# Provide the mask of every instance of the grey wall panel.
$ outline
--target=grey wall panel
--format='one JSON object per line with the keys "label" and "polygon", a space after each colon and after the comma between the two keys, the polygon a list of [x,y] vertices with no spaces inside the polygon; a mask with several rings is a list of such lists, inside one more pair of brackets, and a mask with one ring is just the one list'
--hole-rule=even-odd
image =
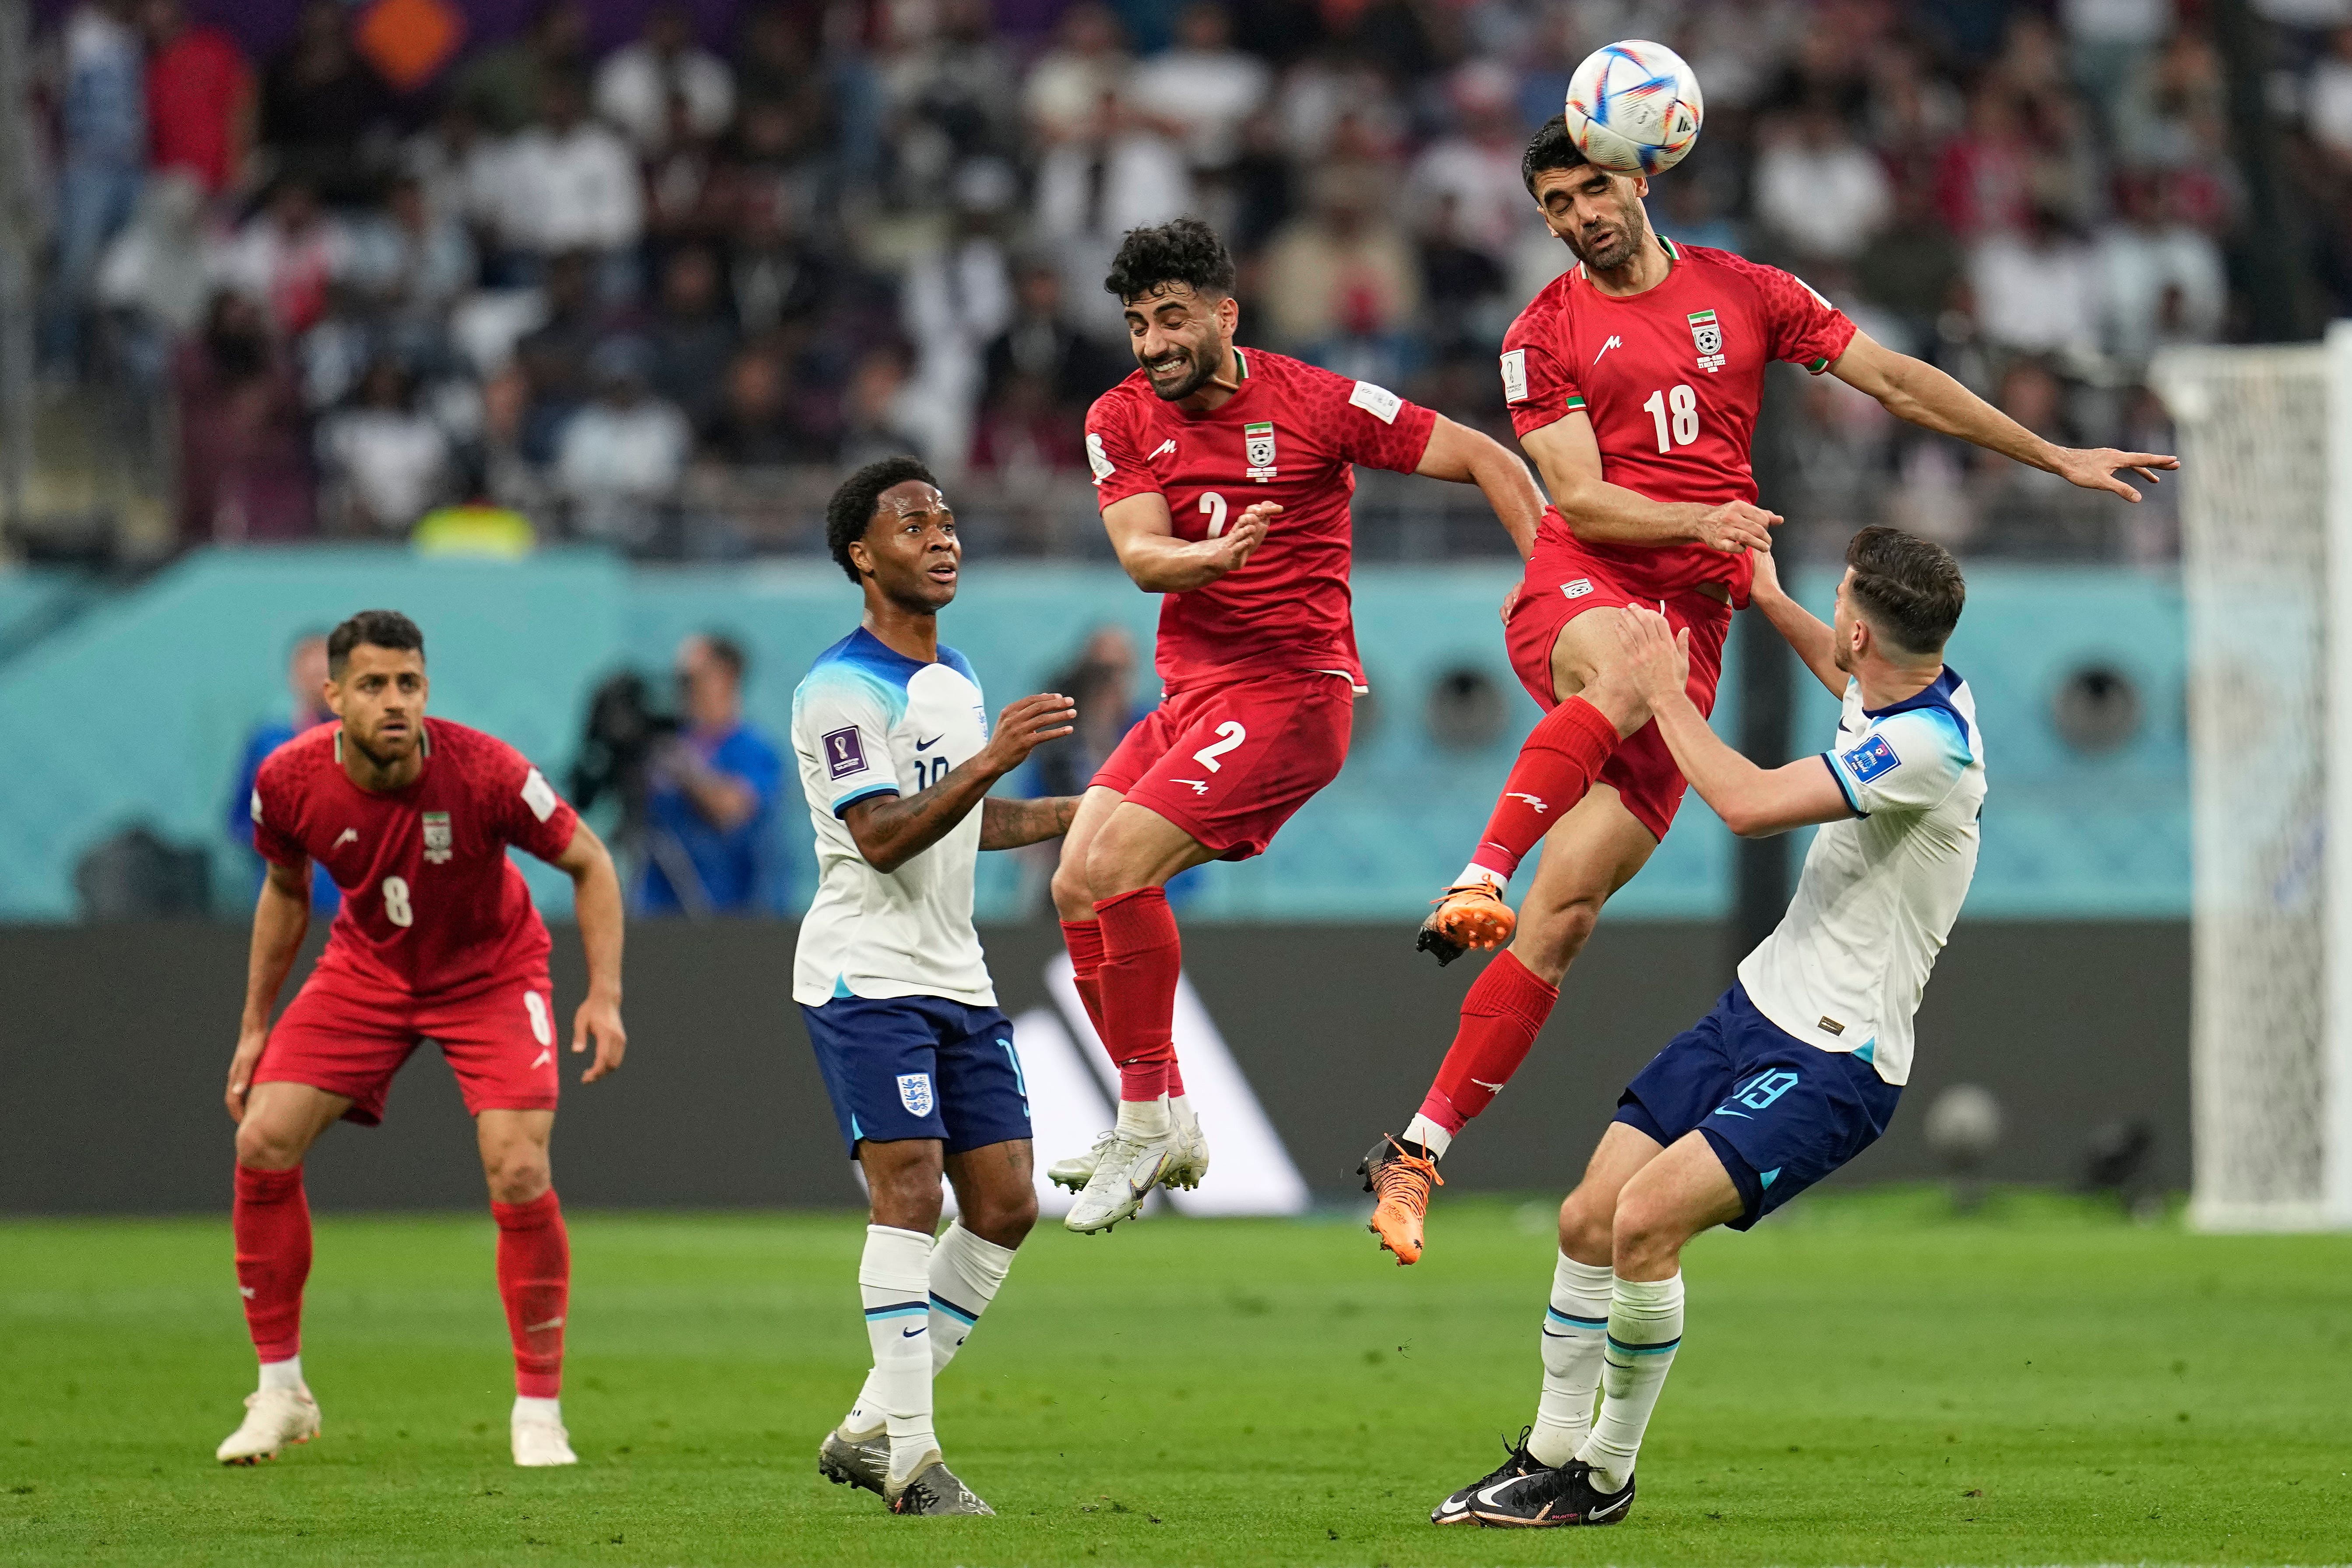
{"label": "grey wall panel", "polygon": [[[205,1211],[226,1205],[232,1130],[219,1099],[244,984],[245,932],[230,925],[0,928],[0,1210],[20,1213]],[[791,926],[646,924],[631,931],[625,1012],[634,1037],[625,1072],[594,1087],[567,1081],[554,1150],[560,1188],[572,1205],[848,1205],[858,1201],[789,989]],[[2114,1117],[2144,1117],[2157,1129],[2158,1174],[2174,1187],[2188,1182],[2187,929],[2176,922],[1963,924],[1928,988],[1914,1088],[1887,1138],[1853,1168],[1854,1180],[1926,1174],[1934,1169],[1917,1134],[1927,1095],[1964,1079],[1990,1087],[2009,1115],[1996,1174],[2017,1180],[2071,1181],[2093,1127]],[[1312,1188],[1339,1196],[1374,1134],[1402,1128],[1441,1058],[1477,960],[1442,971],[1411,952],[1409,931],[1377,927],[1201,925],[1187,934],[1186,969]],[[1596,933],[1525,1068],[1448,1158],[1449,1190],[1559,1190],[1571,1184],[1628,1075],[1707,1006],[1729,978],[1730,958],[1717,926],[1628,922]],[[320,1209],[457,1207],[482,1201],[470,1133],[446,1065],[427,1047],[403,1072],[382,1129],[336,1128],[310,1158],[310,1190]],[[1006,1011],[1048,1005],[1043,975],[1059,934],[1042,923],[985,932]],[[555,940],[559,1015],[566,1019],[583,984],[574,937],[561,930]]]}

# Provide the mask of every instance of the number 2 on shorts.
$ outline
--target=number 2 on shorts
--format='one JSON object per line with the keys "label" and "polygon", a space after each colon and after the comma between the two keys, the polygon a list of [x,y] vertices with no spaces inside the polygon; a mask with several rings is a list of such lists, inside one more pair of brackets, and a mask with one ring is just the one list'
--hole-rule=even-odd
{"label": "number 2 on shorts", "polygon": [[1222,765],[1217,759],[1239,747],[1246,739],[1246,728],[1238,721],[1227,721],[1218,724],[1217,732],[1223,738],[1193,753],[1193,759],[1212,773],[1220,772]]}

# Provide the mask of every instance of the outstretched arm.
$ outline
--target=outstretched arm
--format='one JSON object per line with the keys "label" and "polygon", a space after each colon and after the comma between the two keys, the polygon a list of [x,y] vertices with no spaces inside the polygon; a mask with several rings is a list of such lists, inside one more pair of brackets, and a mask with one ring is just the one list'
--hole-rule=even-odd
{"label": "outstretched arm", "polygon": [[990,796],[982,802],[982,819],[980,849],[993,850],[1019,847],[1064,836],[1073,819],[1080,796],[1004,799]]}
{"label": "outstretched arm", "polygon": [[1695,542],[1730,553],[1770,548],[1769,528],[1783,521],[1780,515],[1748,503],[1658,502],[1603,479],[1601,452],[1588,415],[1580,410],[1523,437],[1521,445],[1535,461],[1549,496],[1581,542],[1659,546]]}
{"label": "outstretched arm", "polygon": [[1848,677],[1835,663],[1835,632],[1788,595],[1778,580],[1776,561],[1771,552],[1755,552],[1749,606],[1760,611],[1833,696],[1843,698]]}
{"label": "outstretched arm", "polygon": [[1530,556],[1545,502],[1523,460],[1492,437],[1439,415],[1415,472],[1422,477],[1477,485],[1523,560]]}
{"label": "outstretched arm", "polygon": [[1623,610],[1617,625],[1625,657],[1622,671],[1647,700],[1659,729],[1685,779],[1732,831],[1743,837],[1766,837],[1800,826],[1849,818],[1855,815],[1840,784],[1820,758],[1804,758],[1770,771],[1759,767],[1717,737],[1688,697],[1687,631],[1675,635],[1665,618],[1637,605]]}
{"label": "outstretched arm", "polygon": [[1829,373],[1878,401],[1893,415],[1923,428],[1960,438],[2061,477],[2080,487],[2108,491],[2136,503],[2141,493],[2117,476],[2117,469],[2133,468],[2151,484],[2160,483],[2159,471],[2178,468],[2176,456],[2106,448],[2081,449],[2061,447],[2039,437],[1976,395],[1945,372],[1916,359],[1893,352],[1857,330],[1845,351],[1829,367]]}
{"label": "outstretched arm", "polygon": [[1121,565],[1140,590],[1171,594],[1197,588],[1241,568],[1266,535],[1269,521],[1283,509],[1265,501],[1246,507],[1230,527],[1212,537],[1192,542],[1175,538],[1172,517],[1165,496],[1155,490],[1129,496],[1102,510],[1103,521]]}
{"label": "outstretched arm", "polygon": [[[1020,766],[1037,744],[1072,733],[1076,714],[1070,699],[1057,694],[1040,694],[1020,700],[1004,709],[986,746],[914,796],[877,795],[848,805],[842,816],[866,863],[887,875],[938,842],[978,805],[996,782]],[[988,817],[983,812],[983,840]]]}
{"label": "outstretched arm", "polygon": [[574,889],[574,910],[587,960],[589,992],[575,1014],[572,1049],[575,1055],[588,1051],[593,1037],[595,1053],[581,1081],[592,1082],[619,1068],[626,1048],[626,1035],[620,1017],[624,931],[623,899],[615,868],[606,847],[585,821],[579,821],[564,851],[549,863],[571,877]]}

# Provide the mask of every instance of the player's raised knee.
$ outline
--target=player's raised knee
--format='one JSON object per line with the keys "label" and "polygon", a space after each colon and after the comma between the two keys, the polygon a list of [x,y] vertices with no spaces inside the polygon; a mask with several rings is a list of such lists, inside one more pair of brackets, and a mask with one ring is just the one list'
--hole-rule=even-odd
{"label": "player's raised knee", "polygon": [[1094,918],[1094,899],[1085,856],[1065,855],[1057,865],[1050,882],[1051,894],[1059,919],[1068,921],[1084,921]]}
{"label": "player's raised knee", "polygon": [[1635,1183],[1619,1195],[1611,1228],[1612,1263],[1619,1276],[1633,1279],[1652,1279],[1662,1267],[1669,1270],[1691,1231],[1685,1216],[1676,1209],[1669,1196]]}
{"label": "player's raised knee", "polygon": [[1017,1248],[1034,1227],[1039,1213],[1034,1187],[1025,1187],[1011,1192],[990,1194],[974,1202],[971,1208],[960,1215],[961,1225],[975,1235],[1002,1247]]}

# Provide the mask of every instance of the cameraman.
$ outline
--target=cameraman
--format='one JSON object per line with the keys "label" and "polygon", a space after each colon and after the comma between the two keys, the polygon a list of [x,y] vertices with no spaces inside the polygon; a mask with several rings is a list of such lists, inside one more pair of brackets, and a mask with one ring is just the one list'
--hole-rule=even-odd
{"label": "cameraman", "polygon": [[768,912],[766,877],[772,816],[782,775],[781,754],[765,736],[742,719],[740,693],[747,661],[740,644],[722,634],[691,634],[678,646],[676,665],[683,721],[679,733],[656,752],[648,773],[647,822],[649,843],[635,903],[638,913],[706,915]]}

